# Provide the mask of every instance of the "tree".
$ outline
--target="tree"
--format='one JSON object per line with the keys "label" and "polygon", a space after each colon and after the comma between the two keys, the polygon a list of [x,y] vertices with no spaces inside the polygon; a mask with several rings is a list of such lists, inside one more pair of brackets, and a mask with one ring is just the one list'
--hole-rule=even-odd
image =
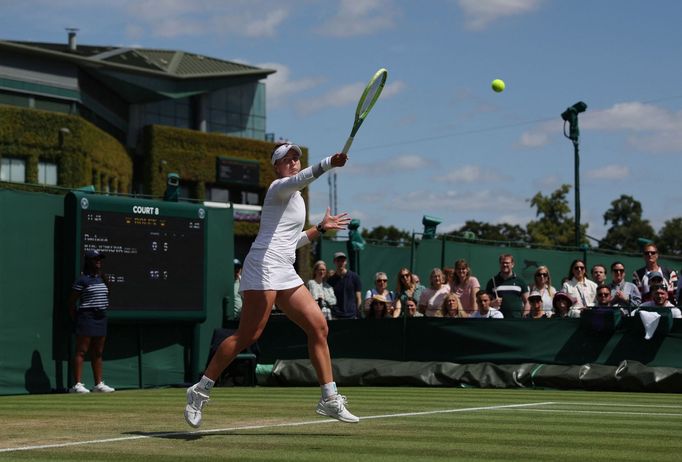
{"label": "tree", "polygon": [[665,221],[660,231],[656,242],[659,252],[668,255],[682,255],[682,217],[678,217]]}
{"label": "tree", "polygon": [[499,241],[519,241],[528,242],[528,236],[525,230],[520,225],[513,225],[508,223],[492,224],[471,220],[469,220],[459,229],[448,234],[452,235],[461,236],[467,232],[473,233],[477,239]]}
{"label": "tree", "polygon": [[[571,210],[566,197],[572,186],[564,184],[546,197],[540,191],[529,200],[531,207],[536,208],[536,215],[540,219],[531,221],[527,225],[527,229],[531,242],[544,245],[575,246],[575,219],[569,215]],[[586,244],[585,235],[588,225],[581,223],[580,228],[581,243]]]}
{"label": "tree", "polygon": [[618,199],[611,202],[611,206],[603,215],[605,224],[612,223],[606,235],[601,241],[599,245],[600,248],[611,249],[630,252],[639,252],[641,246],[638,240],[642,238],[650,240],[655,240],[656,234],[653,228],[647,220],[642,219],[642,206],[640,202],[636,200],[631,196],[622,194]]}
{"label": "tree", "polygon": [[376,241],[380,241],[386,244],[398,246],[405,245],[411,242],[412,234],[406,231],[397,228],[391,225],[387,227],[381,226],[376,227],[369,231],[364,228],[361,234],[363,238]]}

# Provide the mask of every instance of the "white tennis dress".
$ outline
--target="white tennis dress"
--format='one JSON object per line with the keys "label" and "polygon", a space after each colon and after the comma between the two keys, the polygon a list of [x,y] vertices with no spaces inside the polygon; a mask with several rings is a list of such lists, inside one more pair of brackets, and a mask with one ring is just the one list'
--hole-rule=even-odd
{"label": "white tennis dress", "polygon": [[306,217],[305,203],[299,191],[331,168],[331,157],[327,157],[318,164],[308,167],[291,177],[280,178],[272,182],[266,194],[262,208],[259,232],[244,261],[240,286],[240,292],[248,290],[284,290],[302,285],[303,281],[294,269],[295,253],[297,248],[310,243],[307,235],[303,230]]}

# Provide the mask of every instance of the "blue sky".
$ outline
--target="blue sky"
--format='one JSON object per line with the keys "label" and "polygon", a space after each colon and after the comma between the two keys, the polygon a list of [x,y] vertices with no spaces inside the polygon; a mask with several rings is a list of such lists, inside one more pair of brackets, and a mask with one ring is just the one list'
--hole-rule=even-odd
{"label": "blue sky", "polygon": [[[350,131],[355,106],[363,85],[379,67],[390,70],[387,88],[356,137],[347,167],[338,171],[338,208],[359,219],[364,229],[386,224],[420,232],[423,214],[442,218],[439,232],[459,228],[468,219],[524,225],[535,216],[528,201],[538,191],[548,195],[563,183],[574,184],[574,147],[563,135],[562,111],[579,100],[587,102],[588,110],[580,116],[581,136],[580,176],[582,221],[589,223],[588,234],[600,238],[606,233],[602,215],[621,194],[631,195],[643,204],[644,215],[658,231],[666,219],[679,216],[682,141],[681,32],[682,2],[671,0],[648,1],[548,0],[326,0],[118,0],[110,3],[88,0],[0,0],[2,40],[66,42],[65,27],[79,27],[79,44],[135,46],[180,50],[277,69],[277,73],[266,80],[268,112],[267,131],[309,147],[313,162],[341,149]],[[328,184],[324,179],[310,186],[311,220],[319,219],[329,201]],[[508,86],[503,93],[493,93],[489,83],[496,78],[503,78]],[[575,205],[571,189],[569,203]]]}

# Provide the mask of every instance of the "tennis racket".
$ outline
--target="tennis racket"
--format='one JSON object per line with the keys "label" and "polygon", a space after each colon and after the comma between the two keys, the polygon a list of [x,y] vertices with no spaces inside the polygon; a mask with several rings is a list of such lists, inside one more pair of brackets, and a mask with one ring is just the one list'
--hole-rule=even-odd
{"label": "tennis racket", "polygon": [[357,106],[355,113],[355,119],[351,133],[342,151],[344,153],[348,153],[354,139],[354,137],[366,117],[379,97],[384,87],[388,73],[386,69],[382,68],[377,71],[364,89]]}

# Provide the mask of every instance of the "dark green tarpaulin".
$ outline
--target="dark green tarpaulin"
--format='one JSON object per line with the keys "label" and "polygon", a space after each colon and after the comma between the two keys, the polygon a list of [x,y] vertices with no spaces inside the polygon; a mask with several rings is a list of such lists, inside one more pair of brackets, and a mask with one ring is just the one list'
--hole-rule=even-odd
{"label": "dark green tarpaulin", "polygon": [[[677,393],[682,392],[682,369],[660,367],[653,368],[634,361],[624,361],[616,366],[587,364],[579,366],[571,365],[564,366],[529,363],[517,365],[508,364],[504,365],[490,363],[460,364],[444,362],[403,362],[395,361],[340,358],[334,361],[333,370],[336,383],[340,386],[434,386],[496,388],[525,388],[529,387],[621,391],[636,391]],[[282,360],[276,362],[269,376],[259,375],[259,384],[282,386],[317,386],[315,373],[308,360]]]}

